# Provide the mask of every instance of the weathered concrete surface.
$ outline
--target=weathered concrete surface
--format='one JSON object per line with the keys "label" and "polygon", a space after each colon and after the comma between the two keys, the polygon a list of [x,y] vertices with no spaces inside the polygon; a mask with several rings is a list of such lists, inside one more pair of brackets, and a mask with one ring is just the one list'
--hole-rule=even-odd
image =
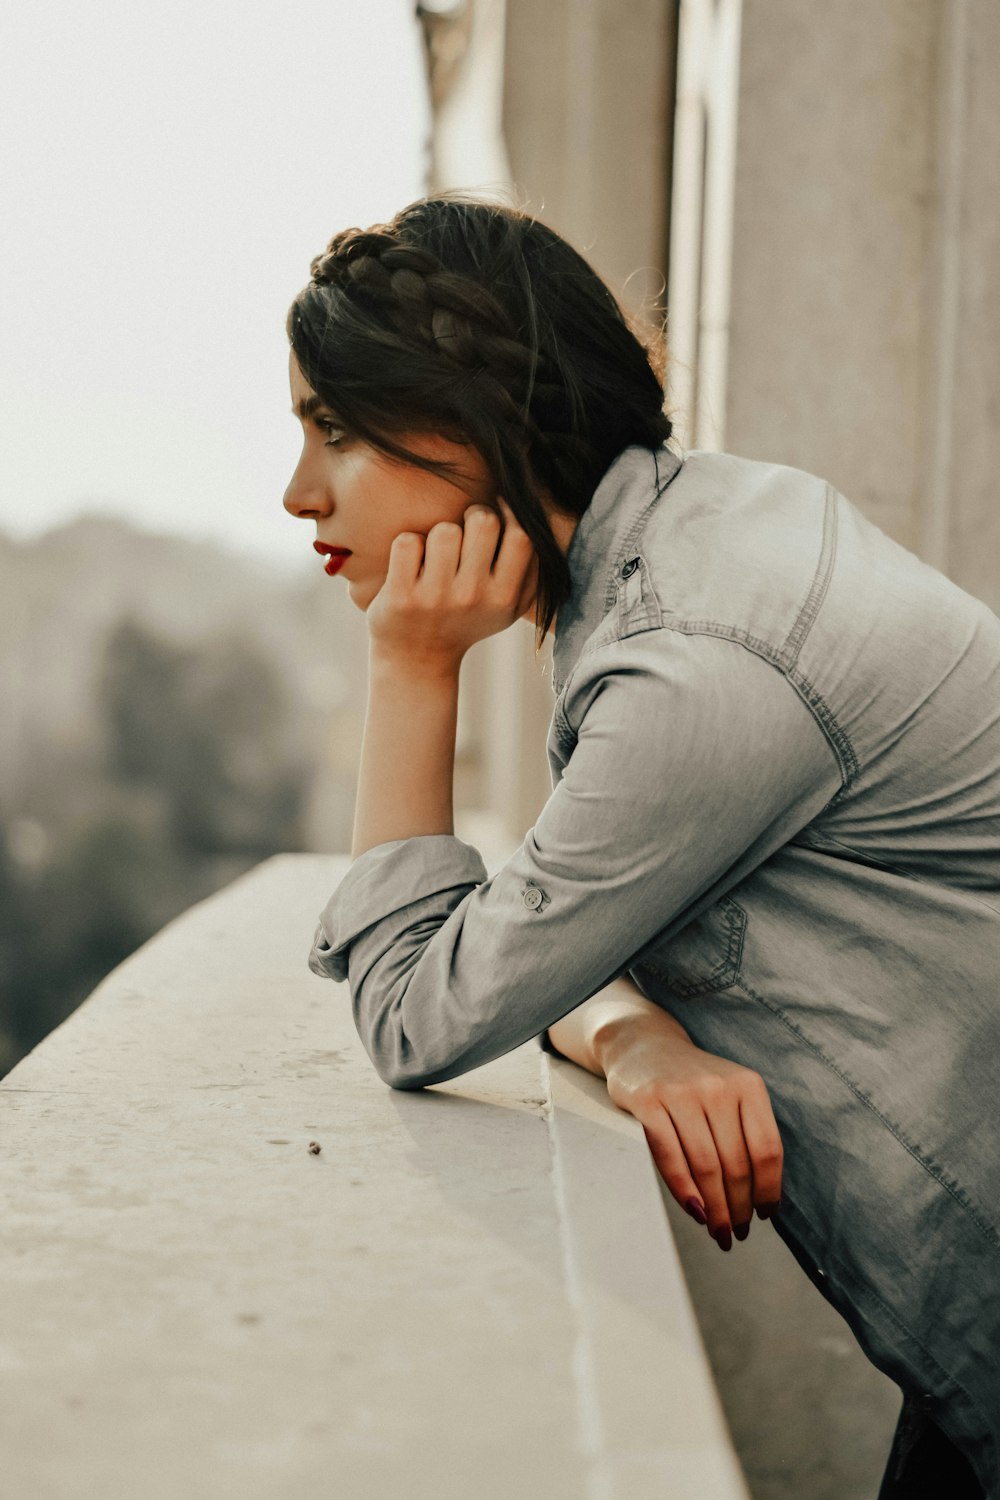
{"label": "weathered concrete surface", "polygon": [[641,1127],[609,1103],[602,1081],[540,1052],[535,1041],[467,1076],[413,1094],[388,1090],[375,1074],[355,1033],[347,988],[311,975],[305,962],[317,915],[348,861],[330,856],[278,856],[171,924],[132,957],[0,1083],[2,1234],[0,1238],[0,1440],[6,1493],[38,1500],[176,1500],[176,1496],[270,1500],[537,1495],[598,1500],[744,1496],[685,1294]]}

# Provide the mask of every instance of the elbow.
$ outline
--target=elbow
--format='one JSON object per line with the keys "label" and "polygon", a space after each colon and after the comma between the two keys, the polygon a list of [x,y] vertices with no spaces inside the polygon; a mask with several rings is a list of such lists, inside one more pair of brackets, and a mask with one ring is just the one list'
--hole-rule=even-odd
{"label": "elbow", "polygon": [[400,1029],[395,1026],[382,1029],[381,1035],[364,1038],[367,1052],[380,1080],[393,1090],[410,1091],[422,1088],[430,1080],[431,1071],[415,1052]]}
{"label": "elbow", "polygon": [[[366,1051],[381,1081],[394,1090],[411,1091],[448,1079],[474,1065],[471,1061],[463,1062],[465,1051],[455,1046],[445,1027],[431,1022],[423,995],[411,996],[408,989],[412,975],[382,993],[353,994],[353,1006],[356,1028]],[[416,1035],[410,1034],[405,1024],[406,1015],[416,1018]]]}
{"label": "elbow", "polygon": [[426,1086],[425,1080],[418,1076],[390,1076],[380,1075],[389,1088],[399,1091],[414,1091]]}
{"label": "elbow", "polygon": [[425,1067],[420,1067],[415,1059],[406,1064],[389,1063],[385,1058],[372,1058],[378,1077],[391,1089],[399,1091],[413,1091],[423,1088],[429,1083],[439,1080],[440,1072],[433,1072]]}
{"label": "elbow", "polygon": [[434,1060],[419,1055],[409,1047],[404,1037],[396,1037],[394,1041],[395,1045],[387,1051],[374,1048],[369,1054],[379,1078],[391,1089],[401,1091],[415,1091],[434,1083],[447,1080],[466,1070],[464,1065],[457,1059],[451,1062],[440,1059]]}

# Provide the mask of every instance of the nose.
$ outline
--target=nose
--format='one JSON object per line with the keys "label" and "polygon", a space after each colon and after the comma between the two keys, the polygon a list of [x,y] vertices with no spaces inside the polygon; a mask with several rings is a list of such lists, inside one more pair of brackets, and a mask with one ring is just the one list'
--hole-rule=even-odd
{"label": "nose", "polygon": [[328,514],[330,510],[329,499],[321,477],[303,455],[295,469],[283,496],[283,506],[290,515],[306,519],[315,519]]}

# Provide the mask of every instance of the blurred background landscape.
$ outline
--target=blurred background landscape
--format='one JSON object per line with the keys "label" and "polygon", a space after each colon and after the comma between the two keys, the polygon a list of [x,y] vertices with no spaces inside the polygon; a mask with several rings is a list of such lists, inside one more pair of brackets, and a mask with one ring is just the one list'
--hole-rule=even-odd
{"label": "blurred background landscape", "polygon": [[[0,695],[5,706],[0,746],[0,1071],[8,1069],[76,1006],[113,967],[184,909],[276,851],[349,846],[354,807],[349,755],[339,773],[335,755],[338,713],[350,692],[346,655],[359,652],[353,605],[317,568],[307,579],[227,551],[218,543],[148,533],[117,517],[89,512],[31,541],[0,534]],[[327,815],[311,820],[320,772]]]}

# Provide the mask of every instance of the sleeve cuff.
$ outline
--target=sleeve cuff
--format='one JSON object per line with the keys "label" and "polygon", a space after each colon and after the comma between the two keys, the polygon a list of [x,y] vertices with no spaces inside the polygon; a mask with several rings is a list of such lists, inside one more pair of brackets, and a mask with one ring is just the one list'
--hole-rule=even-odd
{"label": "sleeve cuff", "polygon": [[[309,969],[317,975],[340,981],[347,979],[350,950],[354,941],[388,918],[396,918],[394,926],[402,932],[411,922],[403,913],[416,903],[460,887],[474,888],[489,877],[479,850],[450,834],[434,834],[384,842],[365,851],[354,860],[321,913],[308,960]],[[441,901],[441,921],[447,917],[454,903]]]}

